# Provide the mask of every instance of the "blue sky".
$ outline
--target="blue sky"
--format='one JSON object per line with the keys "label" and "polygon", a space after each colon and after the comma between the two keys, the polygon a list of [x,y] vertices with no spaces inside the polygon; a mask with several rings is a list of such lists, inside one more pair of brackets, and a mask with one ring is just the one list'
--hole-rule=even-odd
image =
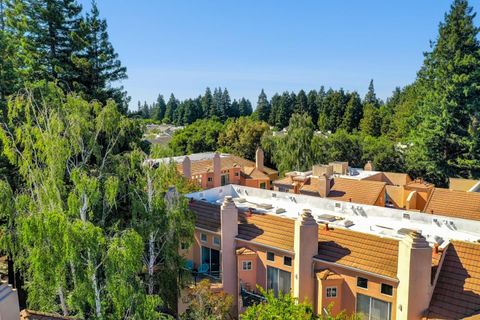
{"label": "blue sky", "polygon": [[[136,109],[137,100],[152,102],[160,93],[168,97],[172,91],[179,99],[201,95],[207,87],[227,87],[232,98],[247,97],[256,105],[258,94],[263,87],[269,98],[276,92],[317,89],[321,86],[366,92],[369,81],[373,77],[378,96],[385,100],[396,86],[403,86],[413,81],[423,59],[423,52],[429,49],[429,41],[435,39],[438,26],[452,2],[443,0],[361,1],[355,0],[345,1],[223,0],[167,1],[141,0],[133,1],[97,0],[101,15],[107,19],[111,40],[122,62],[127,68],[129,79],[122,82],[132,98],[131,108]],[[475,10],[480,10],[480,0],[469,0]],[[80,0],[86,9],[90,8],[90,0]]]}

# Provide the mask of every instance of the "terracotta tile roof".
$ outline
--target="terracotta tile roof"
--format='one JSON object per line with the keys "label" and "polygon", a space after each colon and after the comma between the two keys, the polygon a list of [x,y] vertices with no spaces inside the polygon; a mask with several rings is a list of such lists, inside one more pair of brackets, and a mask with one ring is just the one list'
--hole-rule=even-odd
{"label": "terracotta tile roof", "polygon": [[449,181],[449,189],[453,190],[462,191],[467,191],[477,184],[480,180],[476,180],[457,178],[450,178]]}
{"label": "terracotta tile roof", "polygon": [[291,177],[287,176],[287,177],[282,178],[274,181],[273,184],[275,185],[279,185],[277,184],[283,185],[292,186],[293,182]]}
{"label": "terracotta tile roof", "polygon": [[480,193],[451,190],[442,188],[435,188],[426,205],[424,211],[426,213],[431,213],[440,215],[473,220],[480,220]]}
{"label": "terracotta tile roof", "polygon": [[256,255],[256,252],[246,247],[241,247],[236,250],[236,254],[239,255]]}
{"label": "terracotta tile roof", "polygon": [[433,294],[430,304],[428,315],[428,319],[461,319],[480,315],[480,244],[460,241],[452,241],[445,253],[444,261]]}
{"label": "terracotta tile roof", "polygon": [[382,172],[383,177],[383,181],[387,183],[387,185],[395,185],[402,186],[407,184],[412,181],[411,177],[408,174],[404,173],[384,172]]}
{"label": "terracotta tile roof", "polygon": [[342,265],[393,278],[397,278],[398,248],[398,241],[393,239],[380,237],[373,235],[340,228],[336,229],[331,228],[327,231],[324,227],[319,226],[319,242],[317,258]]}
{"label": "terracotta tile roof", "polygon": [[20,320],[74,320],[79,318],[70,317],[67,317],[53,314],[30,310],[25,309],[20,312]]}
{"label": "terracotta tile roof", "polygon": [[[237,156],[231,155],[226,156],[220,156],[221,170],[225,170],[236,167],[241,167],[242,171],[247,167],[251,167],[255,168],[255,162]],[[196,175],[201,174],[207,172],[213,172],[213,159],[207,159],[203,160],[191,161],[191,171],[192,175]],[[275,170],[264,166],[264,171],[266,175],[275,174],[279,173]],[[177,163],[177,170],[181,173],[183,173],[183,167],[182,163]]]}
{"label": "terracotta tile roof", "polygon": [[244,167],[243,170],[244,175],[246,178],[257,179],[269,179],[268,175],[259,170],[255,167]]}
{"label": "terracotta tile roof", "polygon": [[294,220],[292,219],[279,217],[267,214],[259,214],[255,213],[248,217],[246,213],[241,212],[239,215],[238,238],[263,244],[269,246],[289,251],[294,251]]}
{"label": "terracotta tile roof", "polygon": [[[294,219],[278,217],[272,215],[255,213],[249,217],[243,212],[239,212],[238,218],[239,222],[238,231],[238,237],[247,241],[251,241],[289,251],[293,251],[294,227]],[[190,208],[196,215],[196,227],[208,230],[214,232],[220,232],[220,205],[210,203],[203,201],[190,201]]]}
{"label": "terracotta tile roof", "polygon": [[356,180],[339,178],[335,178],[334,183],[328,195],[329,199],[344,201],[348,201],[350,200],[355,203],[371,205],[375,204],[385,186],[385,182],[370,181],[362,180]]}
{"label": "terracotta tile roof", "polygon": [[330,279],[328,280],[337,279],[342,279],[344,278],[340,275],[328,269],[324,269],[322,270],[321,270],[316,273],[318,278],[322,280],[325,280]]}
{"label": "terracotta tile roof", "polygon": [[214,232],[220,232],[220,205],[216,204],[212,204],[204,201],[191,200],[189,204],[191,210],[195,213],[196,217],[195,223],[196,227],[208,230]]}

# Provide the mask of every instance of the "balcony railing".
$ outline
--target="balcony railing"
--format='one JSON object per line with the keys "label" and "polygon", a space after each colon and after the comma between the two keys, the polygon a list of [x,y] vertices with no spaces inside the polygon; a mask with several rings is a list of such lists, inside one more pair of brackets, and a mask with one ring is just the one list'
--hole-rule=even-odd
{"label": "balcony railing", "polygon": [[264,296],[257,292],[249,290],[241,283],[240,286],[240,292],[242,300],[242,303],[243,307],[248,307],[262,302],[266,300],[265,299]]}

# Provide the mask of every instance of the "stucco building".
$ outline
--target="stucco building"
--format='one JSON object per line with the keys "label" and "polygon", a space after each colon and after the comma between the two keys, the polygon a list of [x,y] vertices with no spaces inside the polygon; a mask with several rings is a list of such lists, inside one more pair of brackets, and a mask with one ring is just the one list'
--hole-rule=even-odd
{"label": "stucco building", "polygon": [[191,208],[196,215],[195,241],[193,246],[182,250],[186,258],[192,261],[196,269],[201,268],[218,282],[217,287],[234,296],[235,310],[240,313],[251,301],[258,299],[257,286],[272,290],[290,292],[301,301],[309,301],[318,314],[326,311],[328,305],[333,304],[333,314],[343,310],[360,313],[367,319],[462,319],[480,314],[480,221],[467,219],[460,214],[444,215],[382,207],[374,203],[364,204],[347,201],[343,198],[333,198],[258,189],[237,185],[227,185],[188,195]]}

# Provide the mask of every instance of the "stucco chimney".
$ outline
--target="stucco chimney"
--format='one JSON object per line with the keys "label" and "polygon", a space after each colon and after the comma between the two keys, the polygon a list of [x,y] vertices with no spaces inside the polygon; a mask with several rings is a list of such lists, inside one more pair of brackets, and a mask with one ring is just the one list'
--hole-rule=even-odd
{"label": "stucco chimney", "polygon": [[370,160],[365,164],[364,169],[366,171],[374,171],[374,167]]}
{"label": "stucco chimney", "polygon": [[299,302],[303,302],[306,298],[312,304],[314,300],[315,286],[313,264],[313,257],[318,254],[318,225],[312,215],[310,210],[304,209],[302,213],[295,222],[294,239],[294,250],[295,254],[294,261],[294,269],[293,292],[294,297],[297,297]]}
{"label": "stucco chimney", "polygon": [[411,232],[402,239],[399,243],[397,274],[399,282],[397,290],[397,319],[420,319],[429,305],[432,292],[431,287],[431,274],[432,250],[423,236],[417,232]]}
{"label": "stucco chimney", "polygon": [[264,170],[264,152],[261,148],[257,148],[256,153],[256,159],[255,157],[256,163],[256,168],[261,171],[263,172]]}
{"label": "stucco chimney", "polygon": [[238,234],[238,210],[231,196],[226,196],[221,207],[221,263],[222,277],[223,291],[228,294],[232,295],[234,301],[238,301],[237,292],[237,283],[236,242],[235,238]]}
{"label": "stucco chimney", "polygon": [[220,156],[218,152],[215,152],[213,159],[213,183],[214,183],[213,187],[217,187],[221,186],[221,161]]}
{"label": "stucco chimney", "polygon": [[319,190],[318,190],[321,197],[326,198],[328,195],[330,191],[330,184],[331,182],[329,176],[328,178],[325,174],[319,177]]}
{"label": "stucco chimney", "polygon": [[189,157],[187,156],[186,155],[182,163],[182,168],[184,176],[188,179],[191,179],[191,161]]}

